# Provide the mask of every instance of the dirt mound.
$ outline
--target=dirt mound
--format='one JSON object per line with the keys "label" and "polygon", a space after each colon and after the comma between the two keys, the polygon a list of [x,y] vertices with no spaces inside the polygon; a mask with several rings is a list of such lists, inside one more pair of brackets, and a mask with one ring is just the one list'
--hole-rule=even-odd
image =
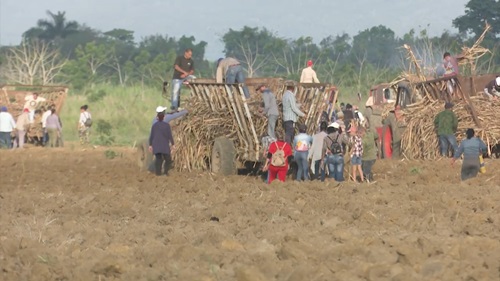
{"label": "dirt mound", "polygon": [[492,172],[500,168],[499,161],[487,161],[488,173],[465,183],[459,181],[459,165],[451,168],[447,159],[433,162],[401,161],[378,161],[375,167],[376,183],[366,184],[313,182],[305,184],[291,182],[266,185],[257,178],[241,176],[222,178],[205,173],[174,173],[168,178],[138,172],[132,150],[113,148],[114,154],[102,149],[67,148],[50,150],[31,148],[23,151],[0,151],[1,188],[0,195],[0,280],[293,280],[493,280],[499,278],[500,252],[498,200],[497,186],[500,179]]}

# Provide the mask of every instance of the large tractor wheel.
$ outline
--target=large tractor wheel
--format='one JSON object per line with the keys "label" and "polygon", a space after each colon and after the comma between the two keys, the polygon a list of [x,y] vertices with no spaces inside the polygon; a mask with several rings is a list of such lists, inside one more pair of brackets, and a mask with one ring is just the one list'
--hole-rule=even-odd
{"label": "large tractor wheel", "polygon": [[150,170],[150,166],[152,165],[153,161],[153,157],[152,153],[148,151],[149,145],[148,140],[144,140],[144,141],[138,143],[137,152],[137,157],[138,165],[140,169],[140,171],[144,172]]}
{"label": "large tractor wheel", "polygon": [[236,154],[236,150],[232,141],[225,137],[220,137],[215,140],[212,151],[211,158],[211,171],[214,173],[226,176],[236,174],[236,167],[235,162]]}

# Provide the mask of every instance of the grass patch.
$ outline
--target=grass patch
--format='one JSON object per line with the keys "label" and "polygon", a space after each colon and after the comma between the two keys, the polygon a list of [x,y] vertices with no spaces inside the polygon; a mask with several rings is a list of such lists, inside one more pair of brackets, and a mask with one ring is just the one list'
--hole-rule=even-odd
{"label": "grass patch", "polygon": [[[149,135],[152,121],[155,116],[155,110],[158,105],[170,107],[170,101],[165,99],[162,95],[161,84],[157,87],[137,86],[130,86],[124,87],[105,84],[97,84],[93,88],[79,91],[71,91],[66,99],[60,114],[62,121],[65,141],[79,141],[78,130],[78,123],[80,111],[80,107],[86,103],[89,107],[89,111],[95,121],[91,129],[90,140],[93,145],[121,145],[132,146],[136,140],[143,139]],[[184,107],[189,93],[188,89],[184,87],[182,90],[182,106]]]}

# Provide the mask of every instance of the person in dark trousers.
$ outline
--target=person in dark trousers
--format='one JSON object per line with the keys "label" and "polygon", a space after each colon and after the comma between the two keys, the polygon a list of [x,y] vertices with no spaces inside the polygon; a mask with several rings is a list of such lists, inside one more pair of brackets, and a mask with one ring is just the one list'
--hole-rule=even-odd
{"label": "person in dark trousers", "polygon": [[480,169],[480,163],[479,156],[487,151],[487,147],[485,143],[480,139],[475,136],[475,131],[469,127],[466,132],[466,139],[462,141],[459,147],[455,152],[454,156],[451,161],[451,165],[454,165],[455,161],[463,154],[464,158],[461,170],[461,180],[463,181],[471,178],[476,177]]}
{"label": "person in dark trousers", "polygon": [[293,141],[295,133],[295,124],[299,117],[303,117],[307,115],[300,110],[300,104],[297,104],[294,91],[296,86],[290,84],[285,88],[287,89],[284,94],[282,99],[283,115],[283,125],[285,132],[285,141],[291,145]]}
{"label": "person in dark trousers", "polygon": [[446,102],[445,105],[445,110],[437,114],[435,118],[434,123],[437,133],[439,140],[441,156],[448,157],[449,146],[451,146],[453,150],[452,155],[455,154],[458,147],[456,138],[455,134],[457,130],[458,126],[458,119],[452,109],[454,105],[452,103]]}
{"label": "person in dark trousers", "polygon": [[275,133],[276,124],[278,120],[279,114],[278,107],[274,93],[264,85],[261,85],[256,88],[256,91],[262,93],[263,103],[263,108],[261,109],[262,113],[266,115],[268,119],[268,125],[267,132],[268,136],[273,137],[271,138],[276,138]]}
{"label": "person in dark trousers", "polygon": [[157,114],[158,121],[152,126],[150,135],[149,140],[149,151],[155,155],[155,174],[158,176],[162,175],[162,165],[164,168],[164,174],[167,175],[172,161],[171,156],[171,152],[174,148],[174,141],[171,128],[168,123],[163,122],[165,115],[163,112]]}
{"label": "person in dark trousers", "polygon": [[[367,129],[362,139],[363,149],[362,161],[361,166],[364,177],[368,182],[373,181],[373,177],[372,168],[376,162],[378,149],[377,145],[378,135],[379,134],[375,133],[370,129]],[[368,128],[371,126],[368,123]]]}

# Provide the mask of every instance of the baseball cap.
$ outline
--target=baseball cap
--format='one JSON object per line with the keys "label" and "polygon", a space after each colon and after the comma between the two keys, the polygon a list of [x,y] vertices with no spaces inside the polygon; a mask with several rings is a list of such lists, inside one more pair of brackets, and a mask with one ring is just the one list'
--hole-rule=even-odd
{"label": "baseball cap", "polygon": [[156,112],[159,113],[164,112],[167,108],[168,107],[159,106],[156,108]]}
{"label": "baseball cap", "polygon": [[331,123],[328,127],[332,127],[337,129],[341,128],[340,127],[339,123],[335,122]]}

